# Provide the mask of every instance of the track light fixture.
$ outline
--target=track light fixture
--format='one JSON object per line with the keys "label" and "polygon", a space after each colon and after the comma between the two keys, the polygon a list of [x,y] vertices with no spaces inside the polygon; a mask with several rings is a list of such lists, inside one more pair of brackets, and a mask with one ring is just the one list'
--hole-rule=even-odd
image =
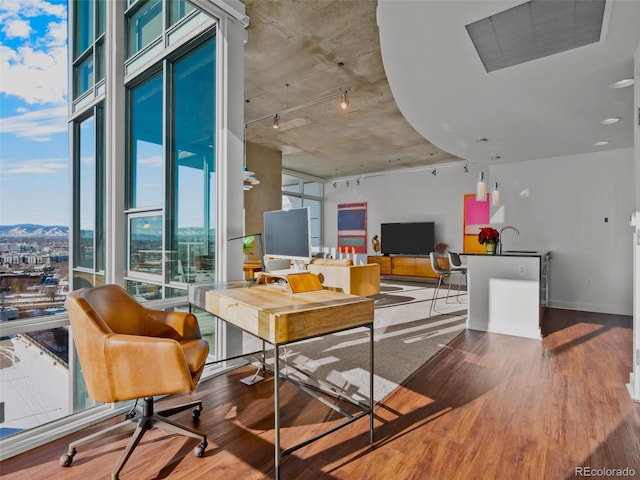
{"label": "track light fixture", "polygon": [[[340,96],[341,100],[340,104],[342,109],[347,109],[350,105],[350,101],[348,97],[348,90],[345,90],[338,93],[334,93],[326,96],[281,110],[277,113],[265,115],[261,117],[251,120],[245,123],[246,126],[268,119],[273,119],[273,128],[277,129],[280,118],[280,114],[287,114],[328,100]],[[285,86],[289,85],[290,84],[285,84]]]}
{"label": "track light fixture", "polygon": [[431,174],[434,176],[438,175],[437,174],[437,172],[435,168],[431,171]]}
{"label": "track light fixture", "polygon": [[332,184],[334,189],[338,188],[339,185],[343,184],[347,188],[351,186],[352,182],[355,182],[355,185],[358,186],[361,184],[361,180],[360,176],[355,178],[341,179],[333,181]]}
{"label": "track light fixture", "polygon": [[348,108],[350,104],[350,102],[348,98],[348,91],[344,90],[346,91],[341,95],[341,100],[340,105],[343,110]]}

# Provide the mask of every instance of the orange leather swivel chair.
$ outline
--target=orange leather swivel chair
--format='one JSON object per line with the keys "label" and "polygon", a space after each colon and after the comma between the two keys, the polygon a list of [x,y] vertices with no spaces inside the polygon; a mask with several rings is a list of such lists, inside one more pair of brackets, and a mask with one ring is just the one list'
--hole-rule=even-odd
{"label": "orange leather swivel chair", "polygon": [[121,423],[69,444],[69,451],[59,459],[62,466],[71,465],[77,447],[110,436],[135,430],[112,474],[112,480],[118,480],[120,472],[147,430],[155,427],[201,440],[194,450],[196,456],[203,457],[207,444],[206,436],[194,429],[174,422],[164,417],[192,408],[192,417],[197,420],[202,409],[202,401],[196,401],[154,413],[153,396],[193,392],[204,368],[210,345],[201,336],[196,317],[191,313],[147,309],[117,284],[80,289],[69,294],[66,303],[76,347],[88,393],[97,402],[109,403],[144,398],[141,415],[137,417],[132,410]]}

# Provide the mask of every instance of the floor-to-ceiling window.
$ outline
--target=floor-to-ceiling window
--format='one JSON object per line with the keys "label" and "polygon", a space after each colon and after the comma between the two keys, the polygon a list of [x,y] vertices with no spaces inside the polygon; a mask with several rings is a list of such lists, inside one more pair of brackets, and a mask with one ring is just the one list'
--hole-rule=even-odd
{"label": "floor-to-ceiling window", "polygon": [[72,257],[73,267],[73,289],[104,283],[104,227],[104,130],[103,109],[98,106],[88,110],[84,115],[75,120],[72,124],[73,163],[72,167],[74,174],[73,191],[73,241],[74,249]]}
{"label": "floor-to-ceiling window", "polygon": [[[129,284],[129,290],[141,299],[162,298],[161,286],[164,282],[163,270],[164,266],[163,219],[165,164],[164,160],[163,109],[163,75],[161,70],[129,89],[128,106],[128,185],[127,216],[128,240],[127,271],[128,276],[142,281]],[[155,282],[148,284],[142,284],[146,281]]]}
{"label": "floor-to-ceiling window", "polygon": [[[216,135],[217,96],[223,95],[214,81],[221,73],[216,62],[218,23],[182,0],[146,1],[70,0],[69,114],[73,202],[70,265],[71,289],[111,282],[124,285],[142,301],[163,298],[155,308],[189,309],[185,291],[191,281],[215,278],[216,209],[225,204],[217,201],[216,139],[232,137],[227,113],[222,114],[226,130]],[[11,455],[42,442],[43,434],[59,435],[62,430],[93,422],[111,406],[82,411],[95,405],[84,389],[80,364],[75,360],[65,312],[34,325],[2,323],[0,335],[22,339],[15,363],[27,372],[3,384],[1,399],[7,413],[4,426],[12,428],[10,433],[0,430],[0,435],[15,435],[20,438],[8,443],[0,437],[0,457]],[[217,346],[223,344],[216,319],[203,312],[196,312],[203,337],[211,343],[213,356],[217,354]],[[234,31],[224,45],[234,44],[236,52],[241,52],[242,38]],[[242,111],[241,103],[231,107],[233,116]],[[72,422],[64,417],[79,412]],[[242,85],[233,78],[226,85]],[[241,63],[241,55],[235,53],[235,62]],[[19,418],[19,422],[9,424],[8,419]],[[179,260],[184,275],[179,276]],[[238,185],[237,198],[243,193]]]}
{"label": "floor-to-ceiling window", "polygon": [[131,83],[128,96],[128,160],[129,183],[128,202],[128,259],[127,278],[130,291],[147,299],[175,295],[189,283],[214,280],[215,275],[216,176],[215,171],[215,52],[216,48],[215,37],[211,32],[207,39],[164,58],[155,67],[156,73]]}
{"label": "floor-to-ceiling window", "polygon": [[291,208],[309,207],[310,211],[310,222],[312,247],[319,249],[323,246],[322,223],[322,209],[324,189],[323,183],[298,176],[292,173],[284,173],[282,176],[282,205],[284,209]]}
{"label": "floor-to-ceiling window", "polygon": [[211,39],[173,64],[172,75],[172,96],[171,137],[173,141],[171,151],[173,182],[171,243],[173,254],[171,280],[188,283],[203,280],[212,280],[215,266],[215,234],[216,208],[214,155],[215,149],[215,118],[212,114],[215,110],[215,40]]}
{"label": "floor-to-ceiling window", "polygon": [[104,235],[105,231],[104,218],[105,185],[104,170],[105,123],[103,101],[104,95],[106,2],[101,0],[70,1],[72,23],[71,28],[72,37],[69,43],[72,54],[71,79],[70,89],[73,120],[71,121],[73,222],[71,232],[73,239],[71,256],[72,270],[71,287],[76,288],[104,283],[105,253]]}

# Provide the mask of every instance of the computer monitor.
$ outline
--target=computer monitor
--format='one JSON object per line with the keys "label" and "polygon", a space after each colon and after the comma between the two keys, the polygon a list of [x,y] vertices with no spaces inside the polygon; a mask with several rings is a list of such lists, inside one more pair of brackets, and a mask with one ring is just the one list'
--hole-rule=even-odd
{"label": "computer monitor", "polygon": [[296,270],[303,270],[305,261],[310,261],[312,255],[311,248],[310,211],[308,207],[264,212],[264,256],[292,259]]}

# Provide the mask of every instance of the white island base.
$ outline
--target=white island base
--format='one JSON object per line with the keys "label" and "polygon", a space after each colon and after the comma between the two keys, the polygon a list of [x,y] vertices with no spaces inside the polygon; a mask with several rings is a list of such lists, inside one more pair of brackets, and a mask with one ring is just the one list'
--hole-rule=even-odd
{"label": "white island base", "polygon": [[467,255],[468,279],[468,299],[469,303],[467,325],[469,329],[536,339],[542,339],[540,327],[541,316],[546,303],[547,279],[547,264],[548,254],[530,252],[525,255],[519,254],[487,255]]}

